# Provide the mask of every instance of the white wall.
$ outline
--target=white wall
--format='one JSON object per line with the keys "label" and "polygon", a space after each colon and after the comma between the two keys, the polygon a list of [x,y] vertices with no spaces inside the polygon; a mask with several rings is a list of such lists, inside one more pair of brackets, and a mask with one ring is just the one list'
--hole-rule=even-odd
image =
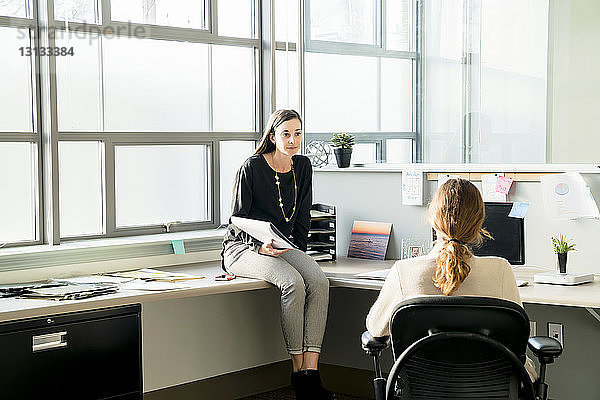
{"label": "white wall", "polygon": [[[430,237],[430,229],[426,221],[425,206],[402,206],[401,201],[401,173],[387,172],[337,172],[317,171],[314,180],[314,201],[336,205],[338,216],[337,239],[337,250],[339,255],[346,255],[350,238],[353,220],[364,220],[394,223],[386,259],[400,259],[402,238],[413,236]],[[568,270],[572,272],[600,272],[600,247],[597,242],[600,237],[600,220],[551,221],[546,218],[542,202],[539,182],[516,182],[511,190],[510,201],[530,201],[531,206],[525,220],[526,239],[525,244],[526,264],[554,268],[556,259],[551,247],[550,236],[562,233],[575,241],[578,251],[569,253]],[[590,186],[596,201],[600,200],[600,174],[583,174],[584,178]],[[429,201],[433,192],[437,187],[437,180],[425,183],[425,204]]]}
{"label": "white wall", "polygon": [[600,162],[600,98],[600,47],[600,0],[550,0],[550,55],[549,82],[551,139],[550,162]]}

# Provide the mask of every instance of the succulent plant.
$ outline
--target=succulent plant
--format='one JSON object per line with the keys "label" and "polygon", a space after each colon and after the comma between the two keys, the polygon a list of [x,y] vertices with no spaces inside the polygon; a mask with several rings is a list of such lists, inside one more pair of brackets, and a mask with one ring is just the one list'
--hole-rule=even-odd
{"label": "succulent plant", "polygon": [[332,137],[331,142],[333,147],[345,149],[351,149],[355,143],[355,139],[354,136],[347,133],[335,133]]}

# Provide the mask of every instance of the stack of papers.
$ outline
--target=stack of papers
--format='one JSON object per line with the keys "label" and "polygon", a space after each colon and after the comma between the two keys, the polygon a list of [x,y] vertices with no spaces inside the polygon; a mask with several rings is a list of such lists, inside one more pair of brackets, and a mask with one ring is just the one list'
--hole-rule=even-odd
{"label": "stack of papers", "polygon": [[35,288],[26,290],[20,294],[21,297],[30,298],[34,298],[54,300],[74,300],[103,295],[117,292],[118,288],[116,285],[106,284],[66,284],[60,286]]}
{"label": "stack of papers", "polygon": [[106,277],[111,277],[122,278],[131,280],[136,279],[147,281],[172,282],[188,281],[191,280],[203,279],[206,277],[182,273],[169,272],[146,268],[147,269],[143,269],[130,271],[109,273],[102,275]]}

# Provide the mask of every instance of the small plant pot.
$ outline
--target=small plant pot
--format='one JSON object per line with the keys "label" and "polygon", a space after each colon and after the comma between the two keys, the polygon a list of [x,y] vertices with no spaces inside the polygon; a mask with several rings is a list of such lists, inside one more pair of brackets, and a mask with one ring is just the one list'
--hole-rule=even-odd
{"label": "small plant pot", "polygon": [[567,252],[563,253],[557,253],[557,269],[558,273],[562,274],[566,274],[567,258]]}
{"label": "small plant pot", "polygon": [[346,168],[350,166],[351,156],[352,152],[352,148],[348,149],[342,148],[336,148],[335,147],[334,152],[336,158],[337,164],[339,168]]}

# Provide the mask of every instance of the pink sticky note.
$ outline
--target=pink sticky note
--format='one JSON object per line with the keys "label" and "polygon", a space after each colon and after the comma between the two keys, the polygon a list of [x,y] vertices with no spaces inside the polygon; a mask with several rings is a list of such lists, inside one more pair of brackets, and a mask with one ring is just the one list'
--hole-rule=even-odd
{"label": "pink sticky note", "polygon": [[502,176],[498,176],[497,178],[496,185],[496,189],[495,187],[496,192],[506,194],[506,196],[509,192],[514,179],[511,178]]}

